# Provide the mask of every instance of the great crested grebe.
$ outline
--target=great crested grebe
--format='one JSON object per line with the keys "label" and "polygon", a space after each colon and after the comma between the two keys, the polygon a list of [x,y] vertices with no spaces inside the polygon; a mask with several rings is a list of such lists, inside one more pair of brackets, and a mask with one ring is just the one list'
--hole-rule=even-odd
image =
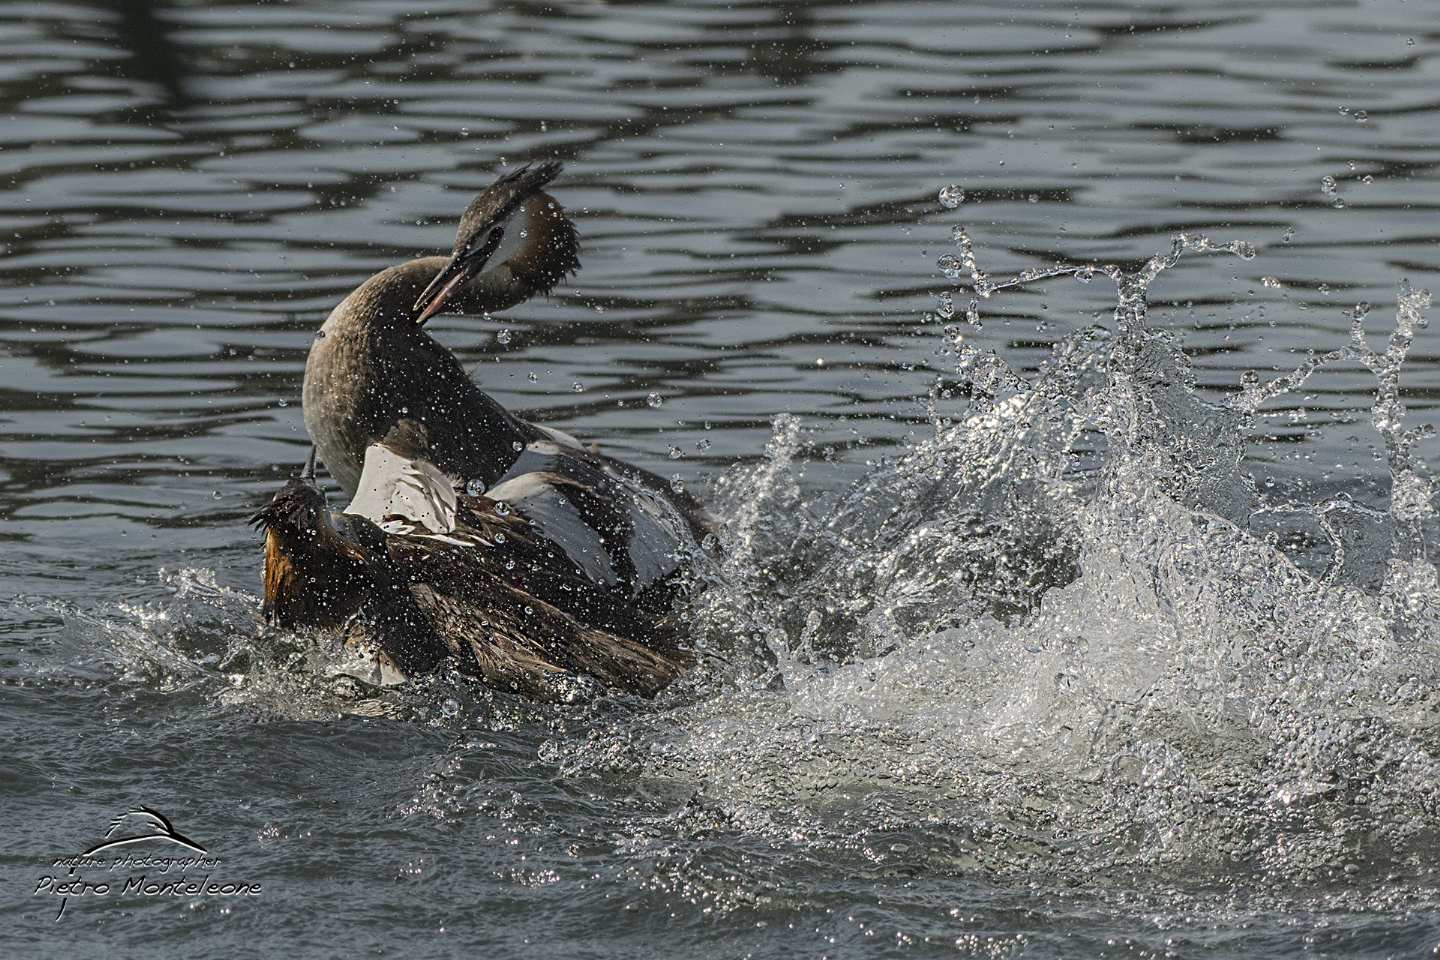
{"label": "great crested grebe", "polygon": [[304,377],[304,419],[319,457],[351,500],[343,514],[331,515],[312,476],[289,482],[255,518],[266,530],[265,613],[279,626],[343,628],[353,638],[368,636],[400,675],[426,672],[448,656],[492,683],[544,698],[553,695],[556,674],[582,673],[621,688],[651,695],[687,661],[674,642],[672,615],[688,562],[713,523],[698,502],[652,474],[603,455],[567,434],[517,418],[476,387],[455,357],[421,329],[429,317],[446,310],[483,314],[512,307],[578,269],[578,234],[558,203],[542,190],[562,169],[553,162],[519,168],[485,189],[464,211],[451,256],[416,258],[367,279],[331,312],[311,348]]}
{"label": "great crested grebe", "polygon": [[[637,592],[595,576],[594,564],[564,552],[518,506],[466,490],[464,483],[437,468],[427,429],[413,420],[403,420],[368,450],[361,482],[363,492],[343,513],[331,514],[311,472],[286,484],[252,520],[265,532],[265,618],[276,626],[339,630],[347,645],[374,653],[381,683],[429,672],[447,659],[493,686],[544,700],[562,699],[575,689],[571,678],[584,674],[609,686],[652,697],[691,661],[678,641],[674,608],[685,588],[684,578],[672,574],[654,577]],[[575,481],[578,495],[603,498],[615,492],[602,467],[594,465],[589,485]]]}

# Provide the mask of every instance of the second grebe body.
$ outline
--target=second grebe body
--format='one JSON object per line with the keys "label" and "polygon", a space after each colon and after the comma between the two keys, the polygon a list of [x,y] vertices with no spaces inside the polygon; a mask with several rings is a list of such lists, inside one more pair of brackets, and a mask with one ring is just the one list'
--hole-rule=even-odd
{"label": "second grebe body", "polygon": [[[517,497],[519,505],[468,490],[466,483],[438,468],[425,426],[403,419],[382,440],[368,446],[356,497],[343,512],[331,514],[321,489],[308,477],[289,481],[253,519],[265,530],[264,611],[267,621],[284,628],[337,631],[347,644],[373,652],[376,680],[390,682],[429,672],[447,660],[490,685],[542,700],[567,699],[581,677],[650,697],[668,684],[691,659],[680,640],[674,610],[689,586],[683,572],[659,557],[639,556],[625,577],[611,568],[604,547],[592,551],[555,539],[576,536],[561,504],[544,497]],[[640,543],[657,542],[658,526],[684,524],[672,506],[662,500],[617,496],[604,464],[575,459],[568,476],[551,475],[549,484],[595,500],[644,508],[629,519]]]}

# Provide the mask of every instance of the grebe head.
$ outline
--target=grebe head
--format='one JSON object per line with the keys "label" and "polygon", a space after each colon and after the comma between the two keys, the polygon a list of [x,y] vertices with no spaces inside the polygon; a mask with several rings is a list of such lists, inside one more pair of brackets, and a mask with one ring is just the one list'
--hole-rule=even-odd
{"label": "grebe head", "polygon": [[291,536],[314,530],[322,523],[329,527],[328,508],[326,500],[316,481],[316,448],[312,446],[310,453],[299,477],[290,479],[268,504],[250,518],[251,524],[265,533]]}
{"label": "grebe head", "polygon": [[311,534],[322,526],[330,527],[328,506],[323,494],[311,477],[291,478],[280,491],[264,507],[251,517],[251,525],[269,534],[289,537]]}
{"label": "grebe head", "polygon": [[461,217],[451,258],[415,301],[416,323],[421,324],[443,309],[455,292],[481,275],[493,258],[499,265],[491,270],[509,269],[530,291],[548,292],[562,278],[579,267],[577,231],[554,198],[543,192],[543,188],[558,176],[564,166],[556,160],[536,164],[527,164],[499,179],[474,199]]}

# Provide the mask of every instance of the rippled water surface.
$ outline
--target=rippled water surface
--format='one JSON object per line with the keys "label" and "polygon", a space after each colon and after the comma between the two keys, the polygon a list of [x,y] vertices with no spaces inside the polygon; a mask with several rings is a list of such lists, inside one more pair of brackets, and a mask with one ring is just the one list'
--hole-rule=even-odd
{"label": "rippled water surface", "polygon": [[[0,789],[9,819],[0,914],[6,956],[710,956],[1244,957],[1430,956],[1440,939],[1440,586],[1431,560],[1440,363],[1422,292],[1440,270],[1440,32],[1428,0],[1306,3],[381,3],[177,4],[167,30],[97,3],[0,7],[0,398]],[[551,296],[485,321],[442,317],[434,329],[503,403],[689,485],[727,517],[727,555],[693,620],[709,665],[662,699],[536,707],[441,676],[383,694],[348,685],[320,651],[258,627],[258,542],[243,520],[308,451],[298,403],[305,350],[331,305],[381,266],[449,246],[454,216],[501,169],[545,156],[567,161],[555,193],[577,217],[585,267]],[[221,860],[216,878],[262,885],[257,897],[70,896],[34,892],[55,861],[99,843],[114,817],[145,804]]]}

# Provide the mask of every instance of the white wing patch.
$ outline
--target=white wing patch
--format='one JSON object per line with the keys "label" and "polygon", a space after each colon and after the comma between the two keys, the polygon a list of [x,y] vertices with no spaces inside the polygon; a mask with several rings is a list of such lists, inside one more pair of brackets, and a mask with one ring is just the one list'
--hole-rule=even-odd
{"label": "white wing patch", "polygon": [[[684,520],[670,503],[605,466],[589,460],[562,441],[538,440],[529,443],[521,457],[488,493],[491,498],[509,502],[529,520],[533,528],[562,551],[567,558],[595,584],[611,588],[625,578],[635,590],[641,590],[671,574],[680,564],[678,545],[685,541]],[[613,530],[625,541],[607,544],[599,528],[612,526],[602,516],[588,516],[551,481],[558,476],[586,486],[626,515],[628,529]],[[611,552],[623,551],[631,570],[622,575]]]}
{"label": "white wing patch", "polygon": [[562,551],[569,560],[594,584],[606,586],[615,585],[619,580],[600,534],[588,524],[573,504],[553,486],[548,476],[542,473],[527,473],[502,481],[487,493],[494,500],[506,502],[522,512],[533,528]]}
{"label": "white wing patch", "polygon": [[367,447],[364,465],[355,496],[344,512],[370,520],[387,533],[422,534],[444,537],[455,529],[457,518],[457,500],[452,480],[427,461],[402,457],[380,442]]}
{"label": "white wing patch", "polygon": [[[575,448],[581,450],[585,449],[583,444],[571,434],[548,426],[537,424],[531,425],[561,445]],[[530,449],[535,449],[533,442]]]}

